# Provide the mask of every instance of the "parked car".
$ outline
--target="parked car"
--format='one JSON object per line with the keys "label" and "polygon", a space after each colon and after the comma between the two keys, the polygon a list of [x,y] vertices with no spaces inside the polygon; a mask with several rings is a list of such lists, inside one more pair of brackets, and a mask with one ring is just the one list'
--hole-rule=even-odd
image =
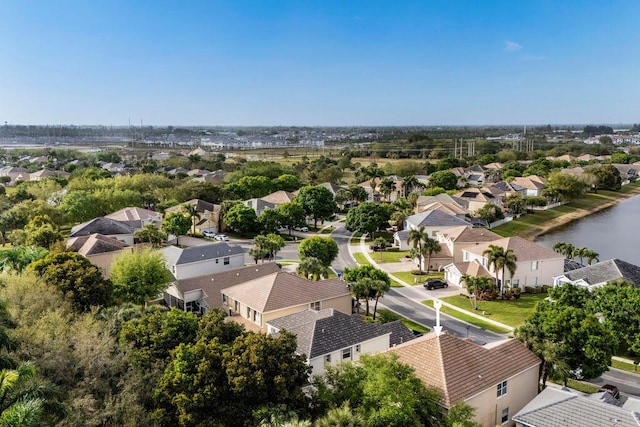
{"label": "parked car", "polygon": [[448,288],[448,284],[445,282],[439,279],[428,279],[424,282],[423,286],[427,289],[430,290],[444,288]]}
{"label": "parked car", "polygon": [[296,231],[307,232],[309,231],[309,228],[305,226],[301,227],[296,227],[295,229]]}
{"label": "parked car", "polygon": [[216,240],[223,241],[227,241],[229,240],[228,236],[227,236],[223,234],[219,234],[214,237]]}
{"label": "parked car", "polygon": [[214,238],[216,235],[216,233],[212,231],[208,230],[204,230],[202,233],[205,237]]}
{"label": "parked car", "polygon": [[370,245],[369,248],[369,250],[374,251],[384,251],[385,249],[386,248],[382,247],[376,245]]}
{"label": "parked car", "polygon": [[604,384],[599,390],[599,392],[606,392],[611,394],[614,398],[619,399],[620,395],[619,389],[615,386],[610,384]]}

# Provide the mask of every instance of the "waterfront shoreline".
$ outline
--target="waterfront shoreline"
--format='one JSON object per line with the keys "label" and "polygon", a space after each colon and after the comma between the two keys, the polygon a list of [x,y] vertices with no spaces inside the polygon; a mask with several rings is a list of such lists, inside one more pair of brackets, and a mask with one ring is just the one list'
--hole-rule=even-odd
{"label": "waterfront shoreline", "polygon": [[590,215],[612,207],[624,200],[640,195],[640,186],[621,194],[616,198],[603,203],[597,206],[587,209],[578,209],[574,212],[568,214],[562,215],[547,222],[543,225],[533,227],[520,234],[521,237],[534,241],[538,238],[543,236],[560,228],[575,221],[586,217]]}

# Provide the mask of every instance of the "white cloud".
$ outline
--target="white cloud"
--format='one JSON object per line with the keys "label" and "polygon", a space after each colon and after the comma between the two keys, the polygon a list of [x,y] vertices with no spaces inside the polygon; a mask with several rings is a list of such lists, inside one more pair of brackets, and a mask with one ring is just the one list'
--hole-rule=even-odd
{"label": "white cloud", "polygon": [[519,43],[511,41],[505,41],[505,50],[509,52],[515,52],[521,49],[522,49],[522,45],[519,44]]}

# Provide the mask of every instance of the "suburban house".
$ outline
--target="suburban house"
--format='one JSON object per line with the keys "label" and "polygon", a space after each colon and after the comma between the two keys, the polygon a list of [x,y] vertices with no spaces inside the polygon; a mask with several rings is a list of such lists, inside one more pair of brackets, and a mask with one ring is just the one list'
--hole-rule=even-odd
{"label": "suburban house", "polygon": [[585,395],[566,388],[559,389],[552,387],[548,387],[512,417],[517,427],[564,427],[569,426],[592,427],[612,426],[619,427],[640,427],[640,400],[631,396],[627,397],[625,402],[615,399],[609,392],[601,392],[589,395]]}
{"label": "suburban house", "polygon": [[[510,277],[508,270],[505,275],[505,287],[510,288],[521,288],[527,286],[534,287],[553,284],[555,277],[561,275],[564,271],[564,256],[552,250],[522,238],[516,236],[470,246],[462,250],[463,262],[478,263],[488,270],[494,278],[501,278],[501,270],[496,272],[493,266],[489,266],[487,256],[482,254],[492,245],[512,250],[517,260],[515,275]],[[445,277],[449,283],[459,285],[459,278],[455,270],[461,271],[461,267],[450,264],[445,267]]]}
{"label": "suburban house", "polygon": [[5,167],[0,168],[0,176],[7,176],[11,179],[6,185],[10,186],[14,185],[18,182],[23,181],[27,181],[30,179],[30,175],[27,169],[20,167],[5,166]]}
{"label": "suburban house", "polygon": [[422,226],[431,238],[435,238],[437,233],[454,228],[462,226],[468,226],[468,222],[456,216],[448,214],[438,209],[434,210],[426,211],[407,217],[404,222],[403,230],[394,234],[394,243],[401,250],[408,250],[412,248],[407,241],[409,230],[418,229]]}
{"label": "suburban house", "polygon": [[191,278],[211,274],[244,266],[245,251],[242,247],[235,245],[230,245],[224,242],[218,242],[209,244],[184,248],[180,248],[176,246],[169,246],[161,249],[165,258],[166,265],[169,270],[177,280]]}
{"label": "suburban house", "polygon": [[99,234],[117,239],[122,241],[128,246],[134,245],[134,233],[142,228],[142,222],[139,220],[132,220],[122,221],[105,217],[99,217],[72,227],[70,234],[70,238],[82,236],[88,236],[94,234]]}
{"label": "suburban house", "polygon": [[137,207],[127,207],[105,216],[107,218],[122,221],[141,221],[143,227],[145,224],[153,224],[157,226],[161,225],[163,217],[161,213],[146,209]]}
{"label": "suburban house", "polygon": [[413,367],[418,377],[428,386],[440,389],[442,393],[440,404],[447,411],[458,402],[464,402],[475,409],[474,420],[484,426],[515,425],[511,417],[519,411],[538,394],[538,372],[540,361],[524,344],[514,338],[490,345],[481,346],[470,341],[445,333],[439,335],[432,333],[388,350],[399,356],[399,361]]}
{"label": "suburban house", "polygon": [[336,194],[341,190],[346,189],[346,187],[333,183],[329,182],[325,182],[317,185],[328,189],[333,195],[335,199]]}
{"label": "suburban house", "polygon": [[207,182],[214,185],[219,185],[223,183],[225,175],[228,173],[223,170],[216,170],[218,171],[209,172],[204,174],[200,176],[194,176],[193,179],[194,181],[203,182]]}
{"label": "suburban house", "polygon": [[185,311],[192,311],[204,314],[211,309],[224,309],[221,292],[222,289],[253,280],[280,271],[280,267],[275,263],[265,263],[246,267],[236,268],[216,273],[203,275],[174,281],[164,292],[164,302],[169,307],[176,307]]}
{"label": "suburban house", "polygon": [[544,179],[536,175],[531,175],[526,177],[517,177],[512,180],[512,184],[525,188],[525,196],[541,196],[543,191],[546,187]]}
{"label": "suburban house", "polygon": [[322,375],[325,370],[325,365],[334,365],[346,361],[358,361],[361,354],[376,354],[387,350],[393,346],[414,339],[414,334],[399,321],[383,324],[365,322],[359,315],[346,314],[331,308],[320,310],[309,309],[271,320],[267,321],[267,334],[276,334],[284,330],[293,333],[297,338],[297,353],[307,355],[308,363],[313,369],[311,375]]}
{"label": "suburban house", "polygon": [[475,228],[468,226],[460,226],[436,233],[436,237],[439,242],[445,244],[452,255],[454,263],[463,262],[463,255],[462,250],[482,243],[491,242],[502,239],[501,236],[487,229],[481,228]]}
{"label": "suburban house", "polygon": [[276,207],[280,205],[285,203],[292,202],[295,197],[293,193],[281,190],[269,194],[261,198],[262,201],[272,204]]}
{"label": "suburban house", "polygon": [[501,207],[501,199],[495,197],[491,192],[481,188],[468,188],[454,195],[458,198],[467,201],[468,211],[471,213],[475,212],[487,204],[493,204]]}
{"label": "suburban house", "polygon": [[66,246],[72,250],[82,255],[86,258],[93,264],[101,268],[104,277],[109,279],[111,266],[114,258],[126,250],[131,251],[133,247],[116,238],[102,235],[103,234],[93,233],[95,234],[73,237],[67,241]]}
{"label": "suburban house", "polygon": [[57,177],[67,179],[69,178],[71,174],[65,171],[51,170],[47,169],[44,169],[34,172],[29,175],[29,181],[39,181],[43,179]]}
{"label": "suburban house", "polygon": [[578,286],[585,287],[590,290],[603,286],[612,281],[626,281],[640,287],[640,267],[630,263],[617,259],[612,259],[600,262],[581,268],[576,269],[554,277],[553,282],[553,286],[560,286],[564,284],[571,284]]}
{"label": "suburban house", "polygon": [[363,187],[367,194],[367,200],[365,201],[372,202],[379,202],[383,196],[376,189],[377,185],[372,182],[372,180],[368,180],[357,184],[358,186]]}
{"label": "suburban house", "polygon": [[455,212],[455,215],[464,217],[468,210],[468,202],[459,198],[451,196],[445,193],[442,193],[435,196],[419,196],[416,202],[416,214],[428,210],[433,210],[432,205],[438,204],[452,212]]}
{"label": "suburban house", "polygon": [[623,182],[628,182],[634,180],[638,177],[638,165],[620,164],[612,164],[619,172]]}
{"label": "suburban house", "polygon": [[352,309],[352,299],[350,290],[345,282],[339,279],[331,279],[320,281],[312,281],[294,274],[280,271],[221,290],[223,303],[226,309],[235,314],[231,319],[243,323],[248,329],[267,331],[267,321],[309,309],[316,310],[331,308],[351,315]]}
{"label": "suburban house", "polygon": [[259,198],[254,198],[243,201],[244,205],[251,207],[255,212],[258,217],[262,214],[263,211],[276,208],[276,204],[269,202]]}
{"label": "suburban house", "polygon": [[192,199],[190,200],[175,206],[166,209],[165,213],[180,212],[184,212],[184,205],[194,206],[196,210],[200,215],[200,219],[195,228],[199,231],[212,231],[216,233],[219,231],[220,221],[220,212],[221,206],[199,199]]}

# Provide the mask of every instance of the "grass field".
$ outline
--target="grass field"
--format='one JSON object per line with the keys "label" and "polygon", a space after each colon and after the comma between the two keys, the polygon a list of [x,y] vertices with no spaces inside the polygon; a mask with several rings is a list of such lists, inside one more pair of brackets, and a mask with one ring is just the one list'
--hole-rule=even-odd
{"label": "grass field", "polygon": [[376,252],[370,251],[369,254],[377,263],[384,263],[401,262],[401,260],[405,259],[409,252],[410,251],[390,251],[386,250],[384,251],[378,251]]}
{"label": "grass field", "polygon": [[632,364],[613,359],[612,358],[611,367],[629,372],[636,373],[640,373],[640,369],[636,366]]}
{"label": "grass field", "polygon": [[393,275],[410,285],[418,284],[423,283],[426,279],[431,278],[443,279],[445,275],[441,272],[432,272],[428,274],[423,274],[422,276],[414,275],[410,272],[394,272]]}
{"label": "grass field", "polygon": [[[513,327],[519,326],[534,312],[536,304],[546,298],[547,294],[522,294],[519,300],[513,301],[509,300],[495,301],[480,301],[478,310],[474,313],[487,318]],[[461,295],[442,298],[442,300],[450,304],[465,310],[472,311],[471,303],[468,298]]]}
{"label": "grass field", "polygon": [[[507,333],[512,331],[507,329],[499,327],[488,322],[466,314],[454,309],[448,307],[442,306],[441,312],[455,318],[486,330],[501,334]],[[426,300],[421,302],[433,309],[433,300]]]}
{"label": "grass field", "polygon": [[364,254],[360,252],[356,252],[358,253],[353,253],[353,256],[357,263],[361,265],[370,265],[370,262],[369,262]]}

